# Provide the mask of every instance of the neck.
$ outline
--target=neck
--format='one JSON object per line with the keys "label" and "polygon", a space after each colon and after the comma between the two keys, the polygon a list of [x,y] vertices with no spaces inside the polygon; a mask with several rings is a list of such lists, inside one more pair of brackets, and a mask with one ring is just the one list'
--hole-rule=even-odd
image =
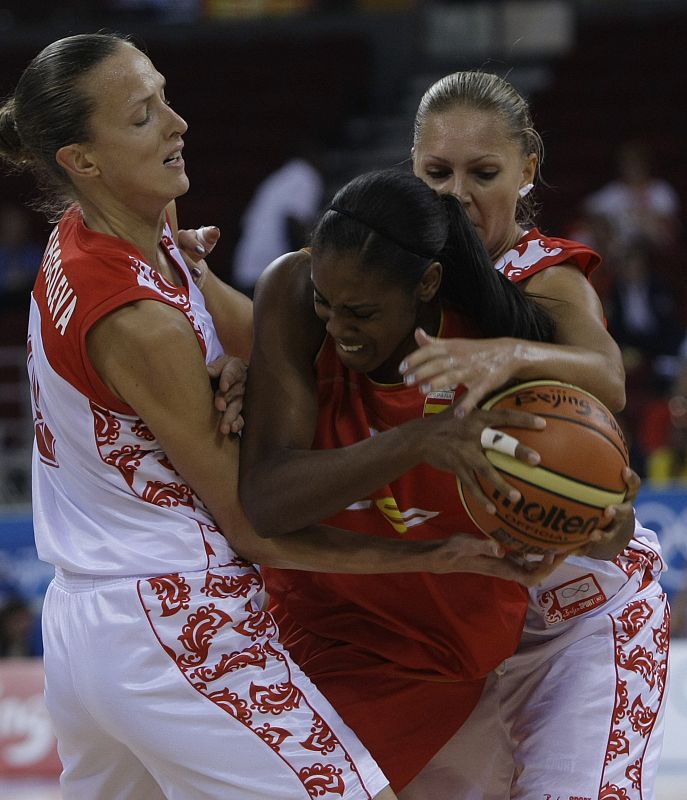
{"label": "neck", "polygon": [[81,202],[84,221],[89,229],[115,237],[131,243],[140,251],[149,265],[158,269],[160,265],[159,245],[165,221],[165,211],[163,207],[157,214],[144,215],[124,206],[104,210],[100,207],[86,200]]}
{"label": "neck", "polygon": [[509,234],[494,252],[490,252],[490,258],[495,264],[503,255],[514,247],[524,234],[524,230],[515,222]]}

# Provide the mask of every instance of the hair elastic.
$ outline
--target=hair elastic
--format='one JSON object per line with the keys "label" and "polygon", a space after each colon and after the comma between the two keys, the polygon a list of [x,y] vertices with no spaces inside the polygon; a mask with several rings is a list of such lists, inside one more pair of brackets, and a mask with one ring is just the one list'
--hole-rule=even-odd
{"label": "hair elastic", "polygon": [[534,187],[534,183],[527,183],[518,190],[518,193],[521,198],[524,198]]}
{"label": "hair elastic", "polygon": [[351,212],[336,205],[331,204],[326,210],[332,210],[357,222],[365,226],[378,235],[390,241],[402,249],[412,254],[425,259],[436,260],[436,255],[425,252],[421,252],[413,249],[402,243],[392,236],[387,233],[380,230],[371,225],[365,220],[361,219]]}

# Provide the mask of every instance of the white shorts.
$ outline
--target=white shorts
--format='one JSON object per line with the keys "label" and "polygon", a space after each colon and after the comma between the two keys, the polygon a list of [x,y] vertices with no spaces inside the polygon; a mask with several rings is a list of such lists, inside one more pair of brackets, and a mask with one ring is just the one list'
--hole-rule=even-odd
{"label": "white shorts", "polygon": [[309,800],[313,797],[352,800],[371,799],[388,784],[375,762],[329,704],[278,645],[273,617],[260,608],[264,596],[259,574],[247,564],[235,564],[206,571],[147,578],[106,578],[58,574],[48,590],[44,606],[46,699],[58,739],[58,749],[63,765],[61,785],[64,800],[276,800]]}
{"label": "white shorts", "polygon": [[630,585],[599,612],[588,619],[579,618],[562,633],[543,640],[526,643],[490,675],[479,704],[466,723],[399,796],[400,800],[597,800],[602,799],[651,800],[661,748],[667,676],[669,617],[665,596],[655,580],[642,590]]}

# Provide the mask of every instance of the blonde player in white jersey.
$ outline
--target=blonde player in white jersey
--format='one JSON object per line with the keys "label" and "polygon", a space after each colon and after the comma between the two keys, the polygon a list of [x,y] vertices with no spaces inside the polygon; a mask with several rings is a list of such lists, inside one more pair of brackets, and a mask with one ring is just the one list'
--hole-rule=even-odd
{"label": "blonde player in white jersey", "polygon": [[394,800],[387,780],[357,739],[279,645],[274,620],[263,609],[262,579],[247,558],[278,566],[329,571],[453,571],[495,560],[493,547],[460,536],[438,543],[371,542],[368,538],[317,527],[274,539],[260,539],[246,520],[237,498],[238,441],[221,434],[205,365],[226,349],[246,358],[250,347],[250,304],[223,288],[224,314],[217,329],[175,246],[166,207],[189,188],[182,152],[186,124],[165,99],[165,81],[146,55],[120,36],[89,33],[56,41],[39,53],[23,73],[12,96],[0,108],[0,156],[14,166],[31,169],[61,215],[48,244],[32,295],[28,350],[36,438],[33,465],[34,528],[39,556],[56,567],[44,604],[46,696],[63,764],[61,783],[63,800],[299,799]]}
{"label": "blonde player in white jersey", "polygon": [[[563,563],[539,586],[532,588],[526,625],[518,653],[505,661],[490,678],[480,703],[468,722],[400,796],[405,800],[564,800],[651,800],[661,746],[668,661],[669,611],[659,580],[663,564],[656,534],[638,524],[630,540],[612,533]],[[624,406],[624,373],[619,349],[606,331],[601,304],[587,278],[601,259],[585,245],[543,235],[532,226],[533,206],[530,193],[538,173],[542,147],[526,102],[511,84],[495,75],[468,70],[445,76],[429,88],[421,100],[415,122],[413,164],[415,173],[436,189],[459,197],[498,269],[545,305],[556,321],[555,345],[535,344],[514,340],[435,340],[418,330],[419,349],[402,366],[406,381],[429,393],[457,383],[467,386],[461,409],[466,413],[488,394],[512,379],[553,378],[577,384],[599,397],[615,413]],[[639,481],[633,476],[630,497],[635,497]]]}

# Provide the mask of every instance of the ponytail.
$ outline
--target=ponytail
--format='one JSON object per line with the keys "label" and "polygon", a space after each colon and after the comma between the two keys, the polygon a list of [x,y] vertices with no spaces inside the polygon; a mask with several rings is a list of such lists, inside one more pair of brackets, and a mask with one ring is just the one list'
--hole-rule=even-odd
{"label": "ponytail", "polygon": [[548,342],[552,341],[556,325],[546,310],[527,295],[518,284],[513,283],[495,269],[483,244],[459,201],[452,195],[440,195],[448,220],[448,234],[444,245],[438,257],[444,268],[440,292],[443,299],[462,313],[476,320],[486,337],[506,336],[523,339]]}

